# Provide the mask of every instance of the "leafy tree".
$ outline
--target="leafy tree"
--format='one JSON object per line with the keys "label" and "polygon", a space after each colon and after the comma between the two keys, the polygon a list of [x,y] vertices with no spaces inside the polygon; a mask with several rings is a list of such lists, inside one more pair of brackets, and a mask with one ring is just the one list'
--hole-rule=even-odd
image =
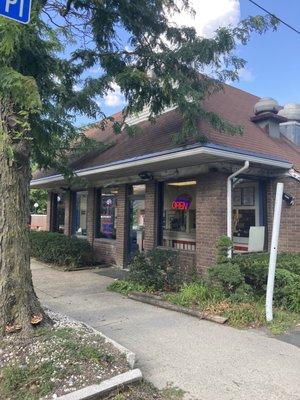
{"label": "leafy tree", "polygon": [[[45,214],[47,210],[47,203],[48,193],[46,190],[38,189],[31,189],[30,192],[30,212],[33,213],[41,214]],[[35,204],[38,204],[38,207],[35,207]]]}
{"label": "leafy tree", "polygon": [[[45,323],[49,322],[34,292],[29,265],[28,215],[29,207],[30,158],[40,167],[53,167],[67,174],[66,161],[74,152],[77,157],[82,149],[95,144],[88,142],[79,130],[74,127],[74,115],[82,114],[95,119],[105,117],[97,105],[97,97],[104,96],[114,83],[118,83],[128,102],[123,114],[141,111],[145,106],[149,106],[151,120],[166,107],[176,104],[183,116],[183,127],[176,140],[183,142],[190,137],[203,138],[197,131],[197,120],[204,117],[219,131],[233,134],[241,132],[241,128],[234,126],[216,114],[204,111],[202,107],[203,99],[214,91],[221,88],[220,81],[237,78],[237,70],[244,66],[245,61],[233,55],[237,42],[246,44],[252,31],[263,32],[277,21],[261,17],[251,17],[236,28],[220,28],[212,39],[198,37],[194,29],[169,26],[167,14],[177,8],[175,0],[33,0],[32,20],[25,26],[0,17],[0,240],[0,325],[3,331],[30,330],[33,323],[41,320]],[[127,30],[130,48],[126,47],[118,35],[120,28]],[[217,79],[213,80],[198,72],[211,69]],[[90,68],[99,68],[99,74],[95,78],[87,77]],[[121,133],[122,123],[114,121],[116,133]],[[183,0],[183,5],[188,8],[188,0]]]}

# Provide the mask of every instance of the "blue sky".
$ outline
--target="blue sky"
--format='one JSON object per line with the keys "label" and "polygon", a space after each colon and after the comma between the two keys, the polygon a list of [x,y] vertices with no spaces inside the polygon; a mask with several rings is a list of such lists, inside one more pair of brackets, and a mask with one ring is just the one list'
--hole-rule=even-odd
{"label": "blue sky", "polygon": [[[300,102],[300,35],[296,33],[281,24],[276,32],[270,31],[261,36],[257,35],[253,35],[249,44],[241,49],[240,55],[247,60],[247,71],[250,71],[248,79],[243,79],[236,85],[242,89],[262,97],[266,96],[275,98],[281,104],[289,102]],[[300,30],[300,0],[256,0],[256,2],[296,28]],[[259,9],[253,5],[247,0],[240,0],[242,18],[255,13],[260,13]]]}
{"label": "blue sky", "polygon": [[[290,102],[300,102],[300,35],[291,30],[281,24],[276,32],[269,31],[261,36],[254,33],[246,46],[239,46],[238,55],[248,61],[246,69],[241,72],[240,81],[233,85],[261,97],[274,97],[281,105]],[[205,6],[205,12],[200,7],[201,15],[193,23],[200,34],[216,28],[218,24],[226,22],[233,23],[239,19],[245,18],[249,15],[263,14],[264,13],[247,0],[203,0],[191,0],[199,7]],[[255,1],[300,31],[300,0],[281,1],[277,0],[257,0]],[[122,95],[117,90],[101,101],[101,107],[106,114],[110,115],[122,108]],[[77,120],[78,125],[95,122],[80,116]],[[216,3],[219,7],[216,12]]]}

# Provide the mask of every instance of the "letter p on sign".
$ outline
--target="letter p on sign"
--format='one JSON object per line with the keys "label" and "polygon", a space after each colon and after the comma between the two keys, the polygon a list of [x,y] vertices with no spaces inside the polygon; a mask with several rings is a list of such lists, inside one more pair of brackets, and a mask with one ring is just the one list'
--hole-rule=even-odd
{"label": "letter p on sign", "polygon": [[29,23],[30,19],[31,5],[31,0],[0,0],[0,16],[2,16],[19,22],[25,24]]}

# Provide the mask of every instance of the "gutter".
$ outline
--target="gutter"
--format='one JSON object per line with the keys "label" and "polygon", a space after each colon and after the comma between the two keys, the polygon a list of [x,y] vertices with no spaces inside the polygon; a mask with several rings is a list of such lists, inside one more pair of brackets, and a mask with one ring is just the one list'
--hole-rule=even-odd
{"label": "gutter", "polygon": [[[138,167],[143,167],[165,161],[174,160],[179,160],[198,155],[209,155],[237,161],[244,161],[246,157],[251,162],[279,168],[288,169],[292,168],[292,164],[286,161],[261,155],[257,155],[254,153],[248,153],[239,148],[239,150],[220,146],[207,145],[199,147],[192,146],[169,150],[150,154],[116,162],[100,166],[91,167],[74,171],[77,177],[85,177],[90,175],[123,170],[127,168]],[[63,181],[64,179],[62,173],[37,179],[31,181],[31,186],[40,185],[55,182]]]}
{"label": "gutter", "polygon": [[[250,162],[248,161],[249,160],[245,161],[244,166],[232,174],[227,178],[227,235],[232,241],[232,180],[243,172],[249,169]],[[232,258],[232,249],[231,247],[228,251],[228,258]]]}
{"label": "gutter", "polygon": [[287,176],[291,177],[299,181],[300,183],[300,173],[298,172],[294,169],[290,169],[287,174]]}

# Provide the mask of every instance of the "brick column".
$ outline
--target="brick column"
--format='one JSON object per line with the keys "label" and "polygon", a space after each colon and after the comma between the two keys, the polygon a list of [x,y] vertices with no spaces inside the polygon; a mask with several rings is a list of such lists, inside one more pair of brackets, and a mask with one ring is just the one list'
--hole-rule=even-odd
{"label": "brick column", "polygon": [[69,190],[65,192],[64,201],[65,212],[64,227],[64,234],[68,236],[70,236],[72,233],[72,192]]}
{"label": "brick column", "polygon": [[116,233],[116,263],[118,267],[124,268],[126,264],[126,252],[128,245],[128,226],[129,222],[128,213],[128,185],[121,185],[118,187],[117,202],[117,210]]}
{"label": "brick column", "polygon": [[267,185],[267,208],[268,240],[268,247],[270,251],[272,231],[276,190],[277,182],[284,182],[284,191],[295,197],[295,203],[292,207],[283,200],[282,209],[279,242],[279,252],[300,252],[300,184],[296,179],[287,177],[285,178],[281,178],[269,181]]}
{"label": "brick column", "polygon": [[196,249],[197,267],[199,271],[203,271],[215,262],[216,252],[215,248],[218,238],[222,235],[226,234],[227,208],[227,190],[226,186],[227,178],[227,174],[217,173],[211,173],[201,176],[197,180],[196,209]]}
{"label": "brick column", "polygon": [[95,205],[96,199],[96,195],[95,190],[94,188],[90,188],[89,190],[88,188],[87,207],[87,239],[92,245],[95,237],[95,211],[96,203]]}
{"label": "brick column", "polygon": [[51,231],[51,227],[52,213],[52,203],[53,199],[52,192],[50,191],[48,191],[47,206],[47,210],[46,227],[46,231]]}
{"label": "brick column", "polygon": [[147,182],[146,186],[145,201],[145,229],[144,246],[144,250],[152,250],[157,244],[157,195],[156,197],[157,191],[157,183],[152,181],[153,182]]}

